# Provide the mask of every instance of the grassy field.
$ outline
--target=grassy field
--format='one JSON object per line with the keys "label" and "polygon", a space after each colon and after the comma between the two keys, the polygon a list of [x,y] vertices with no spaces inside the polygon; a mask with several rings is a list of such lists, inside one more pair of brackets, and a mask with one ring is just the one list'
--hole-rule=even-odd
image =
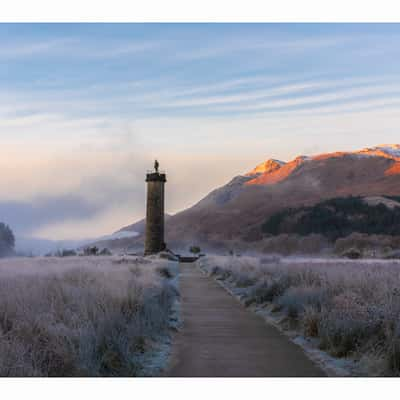
{"label": "grassy field", "polygon": [[0,260],[0,376],[137,376],[157,373],[157,365],[149,369],[149,363],[153,353],[158,357],[159,345],[169,333],[173,306],[177,296],[176,282],[177,264],[166,260],[155,259],[151,261],[138,257],[66,257],[62,258],[13,258]]}
{"label": "grassy field", "polygon": [[381,376],[400,376],[400,263],[393,261],[364,261],[280,258],[272,257],[259,258],[253,257],[224,257],[212,256],[201,259],[200,266],[210,275],[219,280],[243,301],[246,306],[267,310],[283,330],[294,331],[299,335],[305,337],[314,346],[336,358],[352,360],[355,367],[352,373],[356,375]]}

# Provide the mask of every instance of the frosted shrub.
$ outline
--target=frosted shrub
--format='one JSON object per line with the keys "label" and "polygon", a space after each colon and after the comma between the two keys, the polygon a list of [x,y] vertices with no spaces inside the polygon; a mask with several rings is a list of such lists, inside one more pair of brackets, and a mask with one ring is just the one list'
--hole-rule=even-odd
{"label": "frosted shrub", "polygon": [[369,307],[365,300],[353,293],[346,291],[333,298],[331,306],[323,314],[319,328],[319,332],[321,339],[321,347],[326,348],[333,354],[340,356],[346,356],[358,350],[365,345],[367,345],[367,340],[378,334],[382,322],[378,315],[374,315],[373,308]]}
{"label": "frosted shrub", "polygon": [[305,336],[314,337],[319,337],[319,329],[321,322],[321,313],[317,309],[312,306],[304,306],[304,312],[301,319],[302,327],[302,331]]}
{"label": "frosted shrub", "polygon": [[294,318],[298,318],[301,314],[305,312],[306,308],[320,311],[323,305],[326,300],[326,296],[321,288],[312,286],[310,287],[290,287],[277,299],[277,303],[285,309],[286,309],[290,317]]}
{"label": "frosted shrub", "polygon": [[288,286],[288,280],[283,277],[279,278],[271,281],[265,280],[255,283],[252,289],[248,292],[249,300],[251,300],[246,303],[249,305],[253,302],[259,304],[267,302],[271,302],[283,294],[285,290]]}
{"label": "frosted shrub", "polygon": [[167,332],[172,304],[177,294],[173,285],[160,274],[160,268],[167,268],[171,276],[177,272],[164,261],[145,265],[138,259],[127,259],[123,262],[113,257],[81,257],[73,261],[69,258],[26,259],[3,260],[0,265],[0,376],[134,376],[140,374],[143,368],[143,355],[159,337]]}
{"label": "frosted shrub", "polygon": [[235,282],[236,286],[240,288],[244,288],[252,286],[256,284],[257,280],[255,277],[248,276],[247,274],[239,273],[235,276]]}
{"label": "frosted shrub", "polygon": [[240,292],[245,305],[272,304],[271,311],[283,313],[282,323],[284,328],[296,329],[305,336],[317,338],[320,348],[337,357],[351,357],[364,365],[367,374],[380,375],[400,375],[400,261],[360,261],[329,259],[323,260],[313,259],[305,260],[300,258],[262,259],[254,257],[205,257],[200,262],[201,267],[208,272],[213,268],[214,277],[231,276],[225,283],[234,288],[242,288]]}
{"label": "frosted shrub", "polygon": [[374,257],[377,255],[383,255],[394,249],[398,249],[400,245],[400,240],[399,236],[364,234],[355,232],[346,237],[337,239],[334,246],[334,250],[336,254],[340,255],[352,248],[359,249],[366,257]]}
{"label": "frosted shrub", "polygon": [[274,253],[286,255],[297,254],[318,254],[322,251],[332,246],[324,236],[317,234],[311,234],[306,236],[302,236],[294,234],[282,234],[263,239],[258,246],[259,250],[264,253]]}

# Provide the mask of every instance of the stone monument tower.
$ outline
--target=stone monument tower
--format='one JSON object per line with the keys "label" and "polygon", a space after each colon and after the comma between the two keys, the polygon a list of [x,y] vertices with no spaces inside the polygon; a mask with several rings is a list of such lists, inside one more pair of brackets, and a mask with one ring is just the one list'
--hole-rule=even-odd
{"label": "stone monument tower", "polygon": [[154,165],[154,170],[148,171],[146,175],[147,189],[146,229],[145,238],[145,255],[157,253],[165,249],[166,245],[164,241],[164,185],[166,181],[166,174],[159,171],[159,164],[156,159]]}

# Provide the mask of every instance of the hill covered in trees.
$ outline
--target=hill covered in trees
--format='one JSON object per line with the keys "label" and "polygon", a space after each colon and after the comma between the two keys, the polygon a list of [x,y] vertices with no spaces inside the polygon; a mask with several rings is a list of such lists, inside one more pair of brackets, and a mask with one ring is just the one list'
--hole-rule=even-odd
{"label": "hill covered in trees", "polygon": [[[289,234],[295,234],[303,236],[314,234],[320,234],[333,241],[339,238],[347,236],[354,232],[369,234],[400,235],[400,206],[389,206],[381,202],[377,204],[372,204],[362,197],[346,197],[344,198],[336,198],[320,202],[315,205],[307,207],[288,208],[278,212],[269,217],[261,227],[263,233],[272,235]],[[394,196],[387,197],[388,200],[399,200]]]}

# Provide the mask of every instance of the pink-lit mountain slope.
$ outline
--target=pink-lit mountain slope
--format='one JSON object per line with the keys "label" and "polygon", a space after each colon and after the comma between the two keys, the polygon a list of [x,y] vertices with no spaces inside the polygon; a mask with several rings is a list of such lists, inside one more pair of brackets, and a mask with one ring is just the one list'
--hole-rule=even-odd
{"label": "pink-lit mountain slope", "polygon": [[258,240],[260,233],[260,226],[268,216],[284,208],[315,204],[323,199],[353,195],[367,196],[400,195],[400,145],[383,145],[352,152],[340,152],[321,154],[314,156],[299,156],[287,163],[271,159],[256,166],[252,171],[236,177],[225,185],[214,190],[192,207],[170,217],[167,222],[167,240],[171,242],[215,241],[231,239]]}

